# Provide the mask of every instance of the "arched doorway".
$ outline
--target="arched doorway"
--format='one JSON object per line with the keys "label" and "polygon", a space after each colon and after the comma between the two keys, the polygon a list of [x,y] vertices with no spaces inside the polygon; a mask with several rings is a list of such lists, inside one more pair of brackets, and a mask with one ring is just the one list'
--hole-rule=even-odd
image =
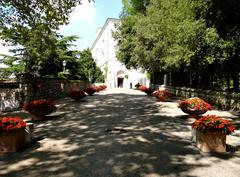
{"label": "arched doorway", "polygon": [[124,75],[125,77],[124,71],[121,70],[117,72],[117,87],[119,88],[123,88],[124,84]]}

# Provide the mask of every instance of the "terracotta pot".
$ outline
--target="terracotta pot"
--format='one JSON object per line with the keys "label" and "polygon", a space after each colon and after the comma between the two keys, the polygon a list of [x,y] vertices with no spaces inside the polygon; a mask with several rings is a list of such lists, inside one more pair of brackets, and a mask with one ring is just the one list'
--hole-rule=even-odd
{"label": "terracotta pot", "polygon": [[226,134],[225,134],[218,132],[204,132],[197,130],[196,131],[196,144],[199,149],[203,152],[215,152],[222,153],[226,152]]}
{"label": "terracotta pot", "polygon": [[25,144],[25,134],[24,130],[20,130],[22,131],[10,132],[4,132],[0,134],[0,153],[16,152],[18,150],[22,148]]}
{"label": "terracotta pot", "polygon": [[201,116],[198,116],[205,113],[209,110],[193,110],[188,108],[184,108],[180,107],[181,110],[185,113],[189,115],[188,117],[191,118],[198,118]]}

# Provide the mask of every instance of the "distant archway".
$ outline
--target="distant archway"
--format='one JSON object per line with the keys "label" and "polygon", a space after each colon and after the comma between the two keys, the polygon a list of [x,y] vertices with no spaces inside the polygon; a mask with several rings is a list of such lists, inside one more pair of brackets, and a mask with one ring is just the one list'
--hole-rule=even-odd
{"label": "distant archway", "polygon": [[124,71],[121,70],[117,72],[117,87],[119,88],[123,88],[124,82],[124,78],[125,74]]}

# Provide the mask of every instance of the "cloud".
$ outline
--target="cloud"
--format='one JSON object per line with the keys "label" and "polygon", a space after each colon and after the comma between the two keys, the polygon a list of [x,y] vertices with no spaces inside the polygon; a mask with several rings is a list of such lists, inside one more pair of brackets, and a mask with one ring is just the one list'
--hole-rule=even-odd
{"label": "cloud", "polygon": [[96,20],[96,9],[93,2],[89,2],[88,0],[83,0],[81,5],[79,5],[76,7],[75,7],[73,11],[70,15],[70,24],[82,22],[87,24],[90,25],[94,25]]}

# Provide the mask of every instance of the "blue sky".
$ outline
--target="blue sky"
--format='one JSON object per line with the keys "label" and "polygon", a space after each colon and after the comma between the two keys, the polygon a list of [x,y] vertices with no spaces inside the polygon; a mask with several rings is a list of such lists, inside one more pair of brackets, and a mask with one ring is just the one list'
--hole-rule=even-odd
{"label": "blue sky", "polygon": [[[87,0],[83,0],[83,4],[76,7],[74,11],[70,16],[70,22],[68,25],[60,27],[59,33],[65,36],[72,35],[76,35],[80,37],[81,38],[77,40],[75,44],[76,45],[75,49],[82,50],[88,48],[86,47],[91,47],[96,37],[96,32],[97,28],[103,26],[107,18],[118,18],[120,13],[122,9],[122,0],[95,0],[95,3],[91,2],[90,4]],[[1,45],[2,41],[0,41],[0,54],[7,54],[11,55],[8,51],[9,49],[14,47],[9,47],[3,46]]]}
{"label": "blue sky", "polygon": [[107,18],[118,18],[120,13],[122,9],[122,0],[95,0],[95,3],[89,3],[88,0],[83,0],[83,4],[76,7],[74,11],[70,16],[70,22],[68,25],[60,27],[59,33],[66,36],[71,35],[76,35],[81,38],[79,38],[77,42],[76,40],[75,46],[76,44],[76,49],[81,50],[88,48],[86,47],[91,47],[96,37],[96,32],[97,28],[103,26]]}

